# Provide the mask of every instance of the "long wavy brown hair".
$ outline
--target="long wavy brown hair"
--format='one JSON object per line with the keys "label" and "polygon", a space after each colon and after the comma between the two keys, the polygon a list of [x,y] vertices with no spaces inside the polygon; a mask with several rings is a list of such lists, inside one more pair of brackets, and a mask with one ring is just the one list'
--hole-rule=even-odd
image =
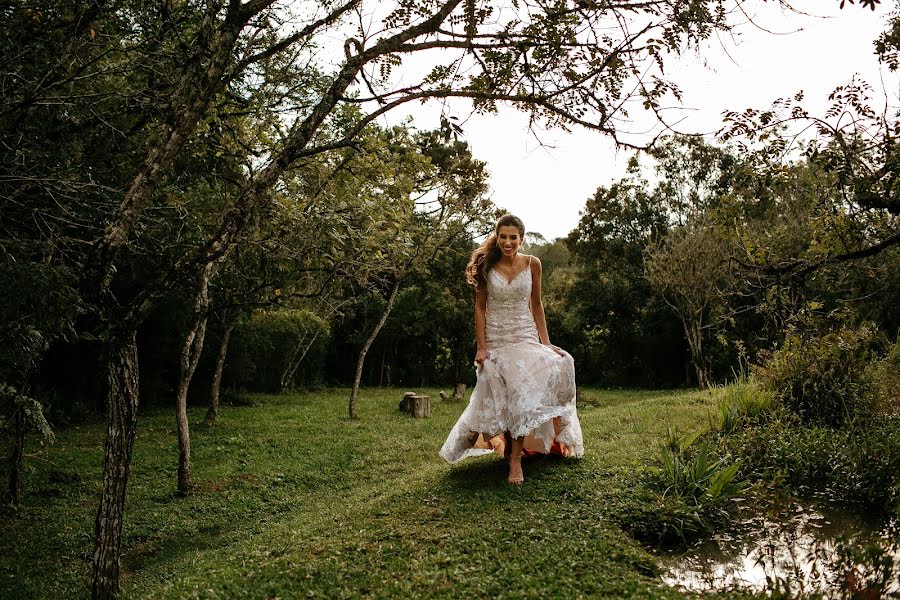
{"label": "long wavy brown hair", "polygon": [[478,248],[474,250],[465,271],[467,282],[477,288],[482,284],[486,284],[486,277],[488,272],[503,255],[497,244],[497,236],[499,228],[505,226],[516,226],[519,230],[520,236],[524,241],[525,229],[522,220],[511,214],[505,214],[498,219],[493,231]]}

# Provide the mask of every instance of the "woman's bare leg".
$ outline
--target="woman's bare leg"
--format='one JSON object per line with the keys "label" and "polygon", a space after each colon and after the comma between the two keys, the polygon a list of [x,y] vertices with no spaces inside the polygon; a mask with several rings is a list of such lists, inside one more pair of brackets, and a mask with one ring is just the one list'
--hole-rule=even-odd
{"label": "woman's bare leg", "polygon": [[520,484],[524,481],[524,477],[521,464],[522,453],[524,442],[524,435],[512,440],[510,454],[509,458],[510,470],[508,479],[508,483],[513,484]]}

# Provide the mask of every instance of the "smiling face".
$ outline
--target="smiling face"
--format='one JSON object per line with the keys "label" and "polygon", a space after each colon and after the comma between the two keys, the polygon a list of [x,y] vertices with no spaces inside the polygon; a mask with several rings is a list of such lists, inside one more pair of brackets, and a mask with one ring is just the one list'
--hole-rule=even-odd
{"label": "smiling face", "polygon": [[523,239],[522,233],[518,227],[514,225],[505,225],[499,227],[497,231],[497,244],[504,256],[510,257],[514,257],[518,251],[522,243]]}

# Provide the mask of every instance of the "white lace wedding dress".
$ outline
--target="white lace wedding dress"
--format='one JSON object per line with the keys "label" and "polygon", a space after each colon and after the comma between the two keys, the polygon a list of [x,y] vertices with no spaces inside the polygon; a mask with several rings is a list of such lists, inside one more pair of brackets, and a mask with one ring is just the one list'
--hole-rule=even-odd
{"label": "white lace wedding dress", "polygon": [[576,411],[574,361],[568,353],[561,356],[548,346],[541,344],[530,306],[532,279],[530,264],[510,281],[493,269],[488,272],[485,340],[487,348],[487,358],[477,373],[477,382],[466,408],[453,428],[440,451],[440,455],[451,464],[470,456],[494,452],[503,456],[505,448],[504,432],[509,431],[513,438],[525,436],[524,454],[557,452],[565,456],[580,457],[583,453],[583,442],[580,424]]}

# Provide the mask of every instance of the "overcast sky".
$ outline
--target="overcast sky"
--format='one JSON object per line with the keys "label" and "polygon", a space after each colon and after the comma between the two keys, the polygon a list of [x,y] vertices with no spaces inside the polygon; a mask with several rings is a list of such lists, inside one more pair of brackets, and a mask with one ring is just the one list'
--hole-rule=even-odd
{"label": "overcast sky", "polygon": [[[792,0],[794,7],[817,16],[803,16],[783,11],[776,2],[753,3],[757,12],[752,14],[755,24],[740,24],[730,37],[714,37],[699,53],[692,52],[668,64],[666,69],[685,94],[682,109],[669,114],[673,121],[684,116],[677,129],[686,132],[714,132],[721,127],[721,114],[725,109],[767,108],[775,98],[790,96],[803,89],[806,94],[805,104],[811,113],[824,113],[829,92],[858,73],[874,87],[875,94],[896,108],[898,101],[898,76],[880,68],[871,44],[883,27],[892,2],[887,1],[874,12],[852,4],[839,11],[837,0]],[[609,139],[596,132],[577,129],[570,133],[556,130],[540,131],[537,137],[527,131],[527,117],[513,108],[503,108],[498,115],[471,115],[465,100],[459,100],[449,111],[464,121],[464,136],[473,149],[474,156],[488,163],[493,202],[522,217],[528,230],[538,232],[549,239],[564,236],[577,225],[580,210],[599,185],[608,185],[621,176],[630,153],[624,150],[616,151]],[[440,111],[436,105],[413,108],[415,125],[423,129],[437,128]]]}

